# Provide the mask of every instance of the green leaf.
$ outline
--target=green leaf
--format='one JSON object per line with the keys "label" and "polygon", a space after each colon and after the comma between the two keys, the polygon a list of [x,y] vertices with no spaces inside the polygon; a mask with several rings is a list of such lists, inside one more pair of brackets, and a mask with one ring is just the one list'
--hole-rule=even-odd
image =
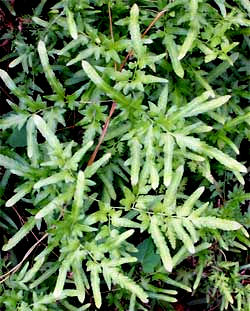
{"label": "green leaf", "polygon": [[91,165],[86,168],[84,172],[86,178],[91,178],[98,170],[102,165],[106,164],[106,162],[110,159],[111,155],[111,153],[107,153],[98,160],[96,161]]}
{"label": "green leaf", "polygon": [[59,195],[53,199],[50,203],[46,205],[37,213],[35,217],[36,219],[40,219],[44,217],[48,214],[52,212],[57,208],[62,207],[64,203],[70,200],[73,195],[72,187],[69,187],[66,192]]}
{"label": "green leaf", "polygon": [[24,238],[33,228],[36,224],[36,221],[34,217],[30,217],[28,220],[14,236],[10,239],[9,239],[8,243],[3,246],[2,249],[3,251],[7,251],[11,249],[16,246],[16,244]]}
{"label": "green leaf", "polygon": [[172,35],[166,34],[164,40],[164,42],[168,51],[170,57],[174,72],[177,73],[175,74],[181,78],[185,77],[184,76],[184,71],[179,59],[178,60],[177,47],[174,40]]}
{"label": "green leaf", "polygon": [[159,251],[163,264],[165,268],[168,272],[171,272],[173,268],[172,259],[170,254],[169,249],[162,233],[159,227],[159,223],[158,216],[155,215],[151,217],[150,228],[151,235],[154,242],[156,246]]}
{"label": "green leaf", "polygon": [[23,176],[26,174],[24,173],[28,171],[28,167],[23,165],[19,162],[13,159],[6,156],[0,154],[0,166],[6,167],[5,168],[10,170],[11,172],[18,173],[18,175]]}
{"label": "green leaf", "polygon": [[74,19],[74,15],[70,10],[69,8],[65,8],[66,12],[67,21],[69,32],[71,36],[74,40],[77,40],[78,38],[78,33],[76,24]]}
{"label": "green leaf", "polygon": [[206,187],[200,187],[194,192],[192,194],[185,202],[181,208],[177,211],[177,215],[181,217],[186,216],[188,216],[192,210],[193,207],[196,202],[202,194],[204,192],[205,188]]}
{"label": "green leaf", "polygon": [[93,293],[95,304],[95,305],[98,309],[101,307],[102,303],[102,298],[100,290],[100,279],[99,275],[100,271],[100,267],[96,264],[92,263],[91,267],[89,264],[90,274],[90,280]]}
{"label": "green leaf", "polygon": [[33,118],[30,118],[27,123],[26,127],[27,139],[27,154],[30,159],[31,159],[32,165],[36,167],[38,165],[39,157],[40,157],[37,139],[37,132]]}
{"label": "green leaf", "polygon": [[132,280],[120,272],[119,271],[117,268],[107,268],[108,272],[110,275],[112,279],[112,280],[115,284],[119,284],[121,287],[126,289],[137,296],[142,302],[147,303],[148,301],[148,296],[146,292],[138,285]]}
{"label": "green leaf", "polygon": [[62,171],[59,173],[57,173],[47,178],[40,180],[36,183],[34,185],[34,189],[39,189],[39,188],[53,184],[55,184],[62,181],[68,182],[70,181],[74,181],[74,179],[70,174],[68,171]]}
{"label": "green leaf", "polygon": [[53,262],[55,263],[51,263],[49,268],[38,278],[29,285],[30,289],[36,288],[38,286],[46,280],[56,272],[60,266],[60,263],[58,262]]}
{"label": "green leaf", "polygon": [[176,199],[176,196],[179,185],[181,181],[184,170],[184,166],[180,165],[176,170],[169,186],[165,194],[164,199],[164,203],[163,201],[164,208],[167,214],[171,215],[173,211]]}
{"label": "green leaf", "polygon": [[68,168],[73,170],[77,170],[79,163],[88,150],[92,147],[93,143],[93,141],[90,141],[87,143],[81,148],[76,152],[75,153],[70,160],[66,163],[65,168]]}
{"label": "green leaf", "polygon": [[45,260],[45,257],[42,257],[37,260],[36,261],[31,269],[27,272],[22,280],[23,283],[29,282],[36,274],[40,269],[43,264]]}
{"label": "green leaf", "polygon": [[159,255],[155,253],[155,248],[153,242],[151,238],[147,238],[137,246],[138,251],[139,252],[134,254],[134,255],[138,260],[141,263],[143,271],[146,273],[153,273],[155,269],[160,263],[160,257]]}
{"label": "green leaf", "polygon": [[180,49],[178,57],[179,61],[180,60],[185,57],[186,53],[191,49],[192,45],[198,34],[199,28],[199,22],[197,17],[198,5],[198,0],[191,0],[189,1],[190,9],[190,28],[185,39],[183,44]]}
{"label": "green leaf", "polygon": [[74,280],[78,294],[78,299],[80,303],[84,303],[83,302],[85,298],[85,287],[84,283],[83,274],[81,273],[82,267],[82,262],[79,258],[75,258],[72,263],[72,267]]}
{"label": "green leaf", "polygon": [[18,147],[23,147],[27,146],[26,132],[26,128],[24,127],[23,127],[20,129],[15,128],[12,133],[9,137],[7,141],[7,142],[10,146],[15,148]]}
{"label": "green leaf", "polygon": [[10,207],[14,205],[20,200],[27,194],[30,192],[33,186],[33,183],[31,182],[26,182],[16,189],[17,193],[6,202],[6,207]]}
{"label": "green leaf", "polygon": [[59,273],[57,278],[56,285],[54,290],[53,295],[54,296],[56,300],[60,299],[60,298],[62,294],[63,290],[67,275],[67,270],[68,272],[70,264],[69,260],[64,259],[59,269]]}
{"label": "green leaf", "polygon": [[133,106],[133,101],[130,100],[118,91],[116,90],[105,82],[88,62],[84,61],[82,61],[82,66],[84,70],[88,76],[96,86],[106,93],[108,96],[119,104],[124,108],[127,109],[131,106]]}
{"label": "green leaf", "polygon": [[171,303],[177,302],[177,299],[173,297],[163,294],[159,294],[150,292],[148,292],[149,297],[157,300],[160,300],[168,302],[173,302]]}
{"label": "green leaf", "polygon": [[141,226],[140,224],[136,222],[131,220],[124,217],[118,217],[117,215],[113,215],[115,216],[112,216],[112,225],[116,227],[120,227],[135,228],[141,228]]}
{"label": "green leaf", "polygon": [[15,83],[10,77],[7,72],[1,69],[0,70],[0,77],[8,88],[17,96],[21,94],[20,93]]}
{"label": "green leaf", "polygon": [[64,97],[64,91],[63,87],[59,81],[57,79],[53,71],[50,66],[47,52],[45,44],[41,39],[38,44],[38,51],[39,55],[43,68],[45,75],[53,91],[58,95],[60,99],[63,99]]}
{"label": "green leaf", "polygon": [[167,82],[166,84],[163,88],[161,92],[160,96],[158,100],[158,106],[161,112],[164,114],[166,113],[166,110],[168,101],[169,85]]}
{"label": "green leaf", "polygon": [[199,228],[206,227],[214,229],[219,229],[229,231],[233,230],[237,230],[241,228],[243,226],[242,225],[235,221],[223,219],[211,216],[206,216],[208,217],[198,217],[200,218],[193,217],[189,219],[193,222],[193,224]]}
{"label": "green leaf", "polygon": [[138,18],[139,16],[139,9],[137,5],[138,4],[134,4],[131,9],[130,11],[130,15],[129,30],[132,42],[132,45],[135,52],[138,58],[141,58],[145,52],[145,48],[143,47],[140,30]]}
{"label": "green leaf", "polygon": [[173,172],[172,169],[173,154],[175,142],[171,134],[167,133],[163,138],[164,140],[164,164],[163,181],[165,186],[167,187],[171,184]]}
{"label": "green leaf", "polygon": [[212,110],[213,110],[225,104],[231,97],[230,95],[225,95],[227,96],[222,96],[220,97],[201,104],[199,103],[190,105],[192,104],[190,102],[189,107],[189,108],[187,113],[183,114],[185,113],[181,114],[185,117],[188,117],[195,116],[202,113]]}
{"label": "green leaf", "polygon": [[132,140],[131,138],[130,148],[131,152],[131,184],[134,185],[132,186],[137,185],[139,179],[140,165],[140,152],[141,146],[137,138],[135,136]]}
{"label": "green leaf", "polygon": [[237,171],[245,173],[247,173],[247,168],[239,162],[229,156],[223,152],[216,148],[210,147],[211,146],[206,146],[205,149],[204,148],[206,154],[211,157],[214,158],[221,163],[233,171]]}
{"label": "green leaf", "polygon": [[78,35],[78,38],[75,40],[70,41],[69,43],[64,46],[61,50],[57,51],[57,53],[58,55],[62,55],[66,54],[69,50],[75,48],[79,45],[81,44],[83,45],[87,43],[88,42],[88,38],[84,35],[80,34],[82,35]]}
{"label": "green leaf", "polygon": [[7,116],[6,116],[0,120],[0,128],[4,130],[8,129],[9,128],[13,128],[17,127],[19,131],[20,130],[22,129],[29,116],[29,114],[24,112],[19,112],[18,114],[14,114],[12,113]]}
{"label": "green leaf", "polygon": [[73,222],[75,222],[77,221],[82,209],[83,209],[84,201],[85,183],[85,179],[84,172],[80,171],[78,173],[76,185],[72,207],[72,216]]}
{"label": "green leaf", "polygon": [[44,120],[40,116],[36,115],[35,114],[32,118],[36,126],[42,135],[50,146],[52,148],[59,154],[62,153],[62,147],[58,139],[54,133],[53,133]]}
{"label": "green leaf", "polygon": [[177,235],[178,239],[182,241],[185,246],[190,253],[193,254],[195,253],[195,249],[193,243],[191,239],[185,230],[182,225],[182,221],[179,219],[172,219],[173,227]]}

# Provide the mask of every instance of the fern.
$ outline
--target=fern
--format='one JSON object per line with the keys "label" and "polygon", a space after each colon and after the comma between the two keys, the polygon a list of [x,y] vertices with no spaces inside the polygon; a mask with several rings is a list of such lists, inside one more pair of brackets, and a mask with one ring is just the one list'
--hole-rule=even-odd
{"label": "fern", "polygon": [[[0,280],[0,307],[8,310],[77,310],[112,309],[114,304],[121,310],[152,310],[156,304],[169,311],[178,299],[179,289],[203,295],[203,289],[208,287],[210,308],[219,303],[222,311],[230,307],[239,311],[248,304],[248,286],[244,286],[244,274],[248,267],[240,254],[249,248],[249,218],[243,204],[250,197],[244,190],[248,163],[240,145],[249,137],[249,110],[243,102],[250,97],[246,80],[239,73],[244,72],[248,75],[246,53],[249,42],[247,36],[249,24],[248,1],[219,1],[175,0],[166,4],[162,1],[141,1],[135,4],[130,1],[86,1],[63,0],[56,2],[47,15],[47,5],[42,0],[31,18],[29,40],[22,31],[13,44],[13,51],[6,60],[11,68],[22,65],[23,71],[0,71],[0,77],[11,97],[7,101],[10,111],[1,117],[0,124],[1,131],[0,164],[3,175],[0,185],[0,204],[7,209],[0,212],[0,226],[4,233],[3,252],[9,252],[10,256],[3,256]],[[7,258],[14,259],[17,245],[31,242],[30,233],[37,238],[36,244],[30,246],[22,261],[12,268]],[[11,210],[17,211],[25,223],[18,229],[11,217]],[[220,253],[229,258],[235,255],[245,268],[220,257]]]}

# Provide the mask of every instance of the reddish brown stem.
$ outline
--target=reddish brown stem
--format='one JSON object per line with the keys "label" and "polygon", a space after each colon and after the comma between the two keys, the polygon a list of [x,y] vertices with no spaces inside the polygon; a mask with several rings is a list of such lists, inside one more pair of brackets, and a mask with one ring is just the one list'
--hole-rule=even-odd
{"label": "reddish brown stem", "polygon": [[[118,105],[114,102],[113,102],[110,110],[109,115],[105,123],[100,137],[97,145],[88,162],[88,166],[92,165],[95,160],[97,154],[103,141],[107,131],[110,121],[111,118],[117,106]],[[153,20],[149,25],[145,31],[143,32],[142,37],[143,38],[154,25],[159,19],[166,11],[167,10],[163,10],[157,14]],[[122,63],[119,70],[122,71],[122,70],[128,61],[129,59],[133,54],[133,50],[129,51]],[[108,8],[109,13],[110,29],[111,37],[114,41],[113,33],[112,22],[111,10],[109,5]],[[115,65],[115,70],[116,68],[116,63]]]}
{"label": "reddish brown stem", "polygon": [[94,161],[97,154],[106,134],[110,121],[111,118],[114,112],[116,107],[116,103],[114,101],[110,110],[109,115],[105,123],[100,137],[97,145],[88,162],[88,166],[90,166]]}

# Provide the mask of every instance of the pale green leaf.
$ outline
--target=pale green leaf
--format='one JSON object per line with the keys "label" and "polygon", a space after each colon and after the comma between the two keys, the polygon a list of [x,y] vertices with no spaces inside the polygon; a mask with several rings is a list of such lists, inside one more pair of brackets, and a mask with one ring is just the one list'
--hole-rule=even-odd
{"label": "pale green leaf", "polygon": [[59,182],[63,181],[67,182],[72,181],[75,179],[68,173],[70,172],[64,171],[59,172],[61,173],[57,173],[47,178],[39,180],[38,182],[34,184],[34,189],[38,189],[45,186],[58,183]]}
{"label": "pale green leaf", "polygon": [[44,120],[40,116],[36,115],[34,115],[33,118],[33,120],[36,126],[42,135],[50,146],[52,148],[58,152],[58,153],[62,153],[62,147],[58,139],[54,133],[53,133]]}
{"label": "pale green leaf", "polygon": [[182,217],[184,216],[188,216],[192,210],[193,207],[196,202],[202,194],[204,192],[205,188],[206,187],[200,187],[194,192],[192,194],[184,203],[182,207],[178,210],[177,215]]}
{"label": "pale green leaf", "polygon": [[39,151],[37,139],[37,132],[33,118],[30,118],[27,123],[26,127],[27,137],[27,154],[30,159],[31,159],[32,165],[36,167],[38,165],[39,155]]}
{"label": "pale green leaf", "polygon": [[214,158],[221,163],[233,171],[237,171],[245,173],[247,173],[247,168],[239,162],[229,156],[223,152],[216,148],[208,146],[207,145],[204,151],[208,156]]}
{"label": "pale green leaf", "polygon": [[27,182],[23,184],[18,188],[18,192],[13,196],[6,202],[6,207],[10,207],[14,205],[20,200],[27,194],[30,192],[31,192],[32,186],[33,188],[33,183],[31,182]]}
{"label": "pale green leaf", "polygon": [[135,311],[136,297],[136,295],[132,293],[131,298],[130,296],[129,311]]}
{"label": "pale green leaf", "polygon": [[29,116],[29,114],[24,112],[19,112],[18,114],[14,114],[12,113],[4,117],[0,120],[0,129],[5,130],[9,128],[16,128],[16,127],[20,130],[23,126],[27,120],[27,119]]}
{"label": "pale green leaf", "polygon": [[20,93],[15,83],[10,77],[7,72],[1,69],[0,70],[0,77],[8,88],[9,88],[17,97]]}
{"label": "pale green leaf", "polygon": [[[195,40],[198,34],[199,25],[198,20],[199,19],[195,18],[190,22],[191,26],[188,32],[183,44],[180,49],[178,57],[178,60],[180,60],[184,58],[188,51],[190,51]],[[192,0],[189,2],[193,2],[193,0]],[[194,1],[198,2],[199,1],[195,0]]]}
{"label": "pale green leaf", "polygon": [[193,254],[195,253],[195,249],[193,243],[193,242],[185,230],[182,225],[182,221],[179,219],[172,219],[173,227],[177,235],[178,239],[182,241],[185,246],[190,253]]}
{"label": "pale green leaf", "polygon": [[206,216],[208,217],[198,217],[200,218],[193,217],[190,219],[193,223],[193,224],[199,228],[206,227],[214,229],[218,229],[230,231],[233,230],[237,230],[241,228],[243,226],[242,225],[235,221],[223,219],[211,216]]}
{"label": "pale green leaf", "polygon": [[122,94],[106,83],[99,75],[96,71],[88,62],[84,61],[82,61],[82,66],[84,70],[88,76],[96,86],[106,93],[109,97],[125,108],[127,108],[133,104],[133,101],[132,101],[127,98]]}
{"label": "pale green leaf", "polygon": [[56,285],[54,290],[53,295],[55,298],[55,299],[59,299],[61,297],[63,290],[67,275],[67,271],[68,271],[70,266],[70,262],[69,261],[65,259],[61,264],[58,275]]}
{"label": "pale green leaf", "polygon": [[12,172],[18,172],[21,174],[17,174],[23,176],[24,176],[26,171],[28,171],[28,167],[27,167],[23,165],[19,162],[13,159],[6,156],[0,154],[0,166],[2,166],[8,169]]}
{"label": "pale green leaf", "polygon": [[227,96],[221,96],[215,99],[211,100],[207,102],[203,102],[202,104],[192,105],[189,106],[189,110],[185,115],[183,114],[184,117],[188,117],[195,116],[202,113],[212,110],[213,110],[225,104],[231,97],[230,95],[225,95]]}
{"label": "pale green leaf", "polygon": [[106,164],[106,162],[110,159],[111,155],[111,153],[107,153],[98,160],[96,161],[91,165],[86,168],[84,172],[86,178],[91,178],[97,171],[102,165]]}
{"label": "pale green leaf", "polygon": [[22,280],[23,283],[29,282],[36,274],[39,271],[45,260],[45,257],[42,257],[37,260],[36,261],[31,269],[27,272]]}
{"label": "pale green leaf", "polygon": [[160,96],[158,100],[158,107],[163,114],[167,113],[166,112],[167,105],[168,101],[168,98],[169,86],[167,82],[166,84],[163,88],[161,92]]}
{"label": "pale green leaf", "polygon": [[172,259],[170,254],[169,249],[162,233],[159,227],[159,225],[158,216],[155,215],[151,217],[150,228],[151,235],[154,242],[156,246],[159,251],[163,264],[165,268],[168,272],[171,272],[173,267],[172,263]]}
{"label": "pale green leaf", "polygon": [[90,280],[93,293],[95,304],[95,305],[98,309],[101,307],[102,303],[102,298],[100,290],[100,279],[99,275],[100,271],[99,265],[98,267],[96,263],[94,267],[94,264],[90,271]]}
{"label": "pale green leaf", "polygon": [[165,186],[167,187],[170,185],[172,178],[173,173],[172,169],[173,153],[175,143],[173,138],[171,134],[168,133],[163,137],[164,141],[164,164],[163,181]]}
{"label": "pale green leaf", "polygon": [[85,184],[85,179],[84,172],[80,171],[79,170],[78,175],[76,185],[72,207],[72,216],[73,222],[75,222],[77,221],[81,211],[81,209],[83,209],[84,200]]}
{"label": "pale green leaf", "polygon": [[74,282],[75,282],[76,288],[78,295],[78,299],[80,303],[84,303],[83,302],[85,298],[85,289],[84,280],[81,271],[83,269],[82,266],[82,262],[79,258],[75,258],[72,262],[72,266]]}
{"label": "pale green leaf", "polygon": [[145,52],[145,48],[143,47],[140,30],[138,16],[139,18],[139,9],[137,5],[138,4],[134,4],[131,9],[130,11],[130,15],[129,30],[132,42],[132,45],[135,52],[138,58],[141,58]]}
{"label": "pale green leaf", "polygon": [[88,150],[92,147],[93,143],[93,141],[90,141],[87,143],[81,148],[76,152],[75,153],[70,160],[66,163],[65,167],[66,167],[73,170],[77,170],[77,165],[78,167],[79,163]]}
{"label": "pale green leaf", "polygon": [[173,211],[173,208],[175,204],[177,191],[181,181],[183,174],[184,170],[184,166],[182,165],[176,169],[176,170],[169,186],[165,194],[163,203],[166,213],[171,215]]}
{"label": "pale green leaf", "polygon": [[50,267],[37,279],[31,283],[29,287],[30,287],[30,289],[36,288],[39,285],[46,280],[57,271],[60,266],[60,263],[58,262],[56,262]]}
{"label": "pale green leaf", "polygon": [[64,98],[64,91],[63,87],[59,81],[57,79],[49,63],[49,61],[48,56],[45,44],[41,39],[38,44],[38,51],[42,66],[46,77],[53,91],[62,99]]}
{"label": "pale green leaf", "polygon": [[155,299],[164,301],[173,303],[178,301],[177,300],[177,299],[173,297],[163,294],[154,293],[152,292],[148,292],[149,297]]}
{"label": "pale green leaf", "polygon": [[164,40],[164,42],[168,51],[171,61],[174,71],[178,77],[183,78],[184,76],[184,71],[181,64],[179,58],[178,60],[177,47],[174,40],[172,35],[166,34]]}
{"label": "pale green leaf", "polygon": [[14,236],[10,239],[9,239],[8,243],[3,246],[2,249],[3,251],[7,251],[11,249],[16,246],[16,244],[26,236],[33,228],[36,224],[36,219],[35,221],[34,217],[30,217],[28,220]]}
{"label": "pale green leaf", "polygon": [[59,195],[54,198],[51,202],[46,205],[37,213],[35,217],[36,219],[40,219],[44,217],[48,214],[54,211],[56,208],[63,207],[63,204],[69,200],[70,200],[73,195],[72,187],[69,187],[66,192]]}
{"label": "pale green leaf", "polygon": [[190,220],[185,218],[183,218],[181,219],[183,227],[185,227],[185,228],[188,232],[189,233],[193,243],[195,243],[199,240],[199,236],[197,231],[196,231],[194,226]]}
{"label": "pale green leaf", "polygon": [[138,285],[132,280],[120,272],[119,271],[117,268],[113,268],[109,267],[111,268],[107,268],[112,280],[115,284],[119,284],[121,287],[126,289],[137,296],[142,302],[147,303],[148,301],[148,296],[146,292]]}
{"label": "pale green leaf", "polygon": [[78,36],[78,33],[76,24],[74,19],[74,15],[70,9],[69,8],[65,8],[66,12],[67,21],[69,32],[71,36],[74,40],[77,40]]}
{"label": "pale green leaf", "polygon": [[141,162],[140,156],[140,152],[141,146],[137,138],[135,136],[132,140],[131,138],[130,146],[131,156],[131,184],[134,185],[132,186],[137,185],[139,179],[140,165],[140,160]]}
{"label": "pale green leaf", "polygon": [[118,217],[117,215],[113,215],[111,221],[112,221],[112,225],[116,227],[120,227],[135,228],[141,228],[141,226],[140,224],[136,222],[131,220],[124,217]]}

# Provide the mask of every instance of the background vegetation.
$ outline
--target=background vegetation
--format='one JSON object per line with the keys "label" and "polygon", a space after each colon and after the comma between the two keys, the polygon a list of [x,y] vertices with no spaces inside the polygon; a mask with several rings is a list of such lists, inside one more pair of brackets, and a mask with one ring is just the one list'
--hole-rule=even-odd
{"label": "background vegetation", "polygon": [[0,185],[0,224],[2,249],[0,253],[0,308],[7,311],[86,310],[226,310],[249,311],[250,301],[248,239],[249,217],[248,204],[250,196],[248,171],[250,123],[249,97],[250,2],[246,0],[188,0],[162,1],[90,0],[36,1],[27,9],[14,1],[3,0],[0,7],[1,61],[0,75],[2,107],[0,149],[1,180]]}

